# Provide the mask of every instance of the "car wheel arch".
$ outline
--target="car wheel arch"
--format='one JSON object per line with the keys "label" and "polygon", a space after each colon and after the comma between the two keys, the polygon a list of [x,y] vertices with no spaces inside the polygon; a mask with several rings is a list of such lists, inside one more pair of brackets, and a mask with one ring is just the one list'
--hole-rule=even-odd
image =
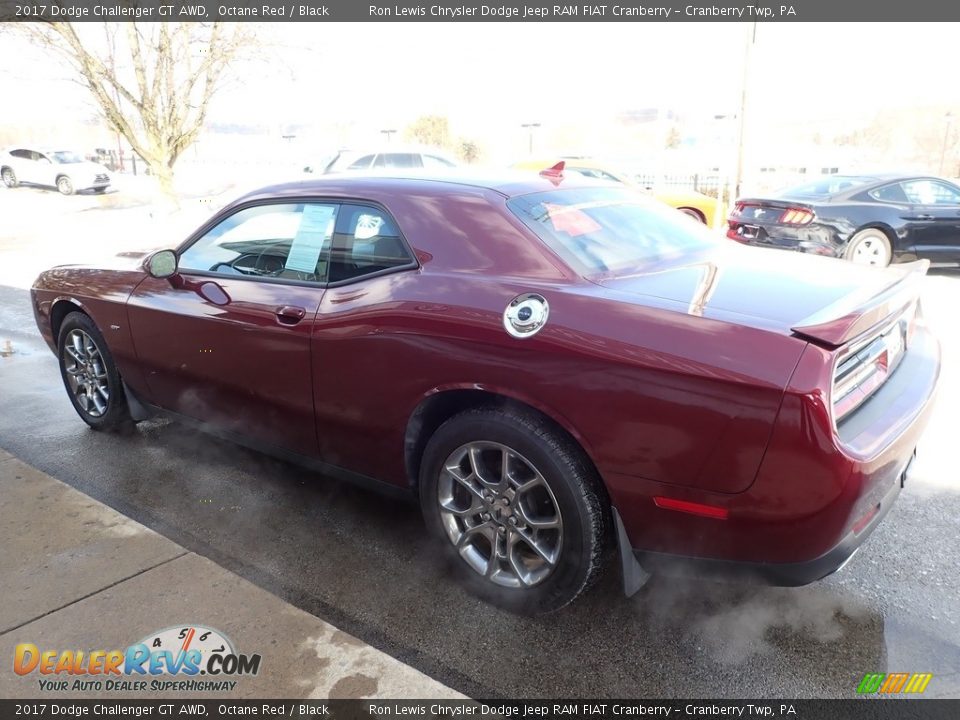
{"label": "car wheel arch", "polygon": [[706,225],[708,222],[703,212],[697,208],[687,205],[677,206],[676,210],[688,215],[693,218]]}
{"label": "car wheel arch", "polygon": [[79,312],[89,317],[96,322],[88,310],[80,302],[73,298],[58,298],[53,301],[50,312],[50,325],[54,340],[58,338],[61,325],[65,317],[72,312]]}
{"label": "car wheel arch", "polygon": [[408,417],[404,439],[404,463],[409,483],[414,490],[418,484],[422,455],[430,438],[442,424],[452,417],[467,410],[483,407],[498,407],[515,410],[519,413],[533,414],[545,420],[564,436],[583,454],[586,461],[603,481],[588,443],[570,424],[556,413],[527,398],[521,397],[500,389],[485,388],[475,385],[470,385],[436,388],[425,394]]}

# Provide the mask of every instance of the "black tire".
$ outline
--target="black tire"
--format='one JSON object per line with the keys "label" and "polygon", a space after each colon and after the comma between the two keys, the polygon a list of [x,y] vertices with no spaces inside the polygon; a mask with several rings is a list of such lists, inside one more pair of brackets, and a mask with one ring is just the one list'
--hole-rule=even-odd
{"label": "black tire", "polygon": [[57,179],[57,190],[63,195],[67,196],[75,194],[75,189],[71,179],[67,176],[62,176]]}
{"label": "black tire", "polygon": [[849,241],[844,251],[844,258],[854,263],[882,267],[888,266],[892,260],[892,252],[890,240],[884,231],[877,228],[867,228],[856,233]]}
{"label": "black tire", "polygon": [[13,169],[5,166],[0,172],[0,176],[5,186],[11,189],[15,188],[20,184]]}
{"label": "black tire", "polygon": [[682,213],[705,225],[707,224],[706,219],[702,213],[696,209],[687,207],[682,207],[677,209]]}
{"label": "black tire", "polygon": [[[531,615],[555,611],[571,602],[590,587],[601,575],[608,553],[611,522],[607,496],[595,471],[579,447],[535,414],[496,408],[482,408],[466,411],[446,421],[432,436],[424,451],[419,485],[421,506],[428,529],[440,545],[454,570],[471,591],[485,600],[516,613]],[[497,584],[469,564],[456,548],[443,519],[440,504],[441,473],[447,460],[471,443],[505,446],[538,472],[548,487],[557,510],[561,528],[555,531],[560,537],[558,554],[549,575],[525,587],[506,587]],[[510,533],[518,530],[507,527],[498,531]],[[522,518],[514,507],[516,518]]]}
{"label": "black tire", "polygon": [[[95,430],[127,432],[135,425],[130,415],[121,380],[111,353],[102,335],[90,317],[80,312],[71,312],[63,319],[58,338],[58,355],[61,374],[65,389],[76,411],[83,421]],[[91,372],[104,376],[109,398],[104,401],[101,395],[99,401],[105,403],[102,412],[95,407],[91,410],[84,406],[80,396],[90,397],[86,391],[76,391],[71,378],[71,369],[75,369],[77,364],[66,348],[67,343],[72,341],[74,331],[85,334],[95,346],[100,362],[90,362]]]}

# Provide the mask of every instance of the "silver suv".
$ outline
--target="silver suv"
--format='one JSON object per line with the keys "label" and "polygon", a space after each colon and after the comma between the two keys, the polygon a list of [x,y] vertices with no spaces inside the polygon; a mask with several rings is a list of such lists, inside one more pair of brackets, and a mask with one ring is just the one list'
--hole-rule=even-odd
{"label": "silver suv", "polygon": [[425,148],[405,148],[395,146],[378,150],[343,150],[323,158],[317,165],[304,167],[304,172],[322,174],[349,171],[404,169],[417,169],[422,168],[434,170],[457,167],[459,163],[441,151]]}

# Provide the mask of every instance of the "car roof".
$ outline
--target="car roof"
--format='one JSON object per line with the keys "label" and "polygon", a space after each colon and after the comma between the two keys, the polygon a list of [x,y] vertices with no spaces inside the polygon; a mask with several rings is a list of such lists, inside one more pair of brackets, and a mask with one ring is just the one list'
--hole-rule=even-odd
{"label": "car roof", "polygon": [[410,144],[390,144],[392,145],[363,147],[345,147],[329,154],[332,155],[351,156],[349,157],[359,156],[389,154],[422,154],[438,156],[447,159],[454,160],[453,156],[449,153],[443,150],[429,146]]}
{"label": "car roof", "polygon": [[[770,197],[786,200],[816,198],[826,202],[846,201],[855,196],[878,188],[890,183],[916,179],[938,179],[928,175],[891,172],[881,173],[855,173],[828,175],[812,175],[803,180],[791,184],[771,193]],[[834,192],[818,193],[798,193],[797,190],[818,182],[828,182],[832,180],[838,181],[847,180],[859,181],[851,186]]]}
{"label": "car roof", "polygon": [[300,181],[277,184],[260,188],[238,199],[237,203],[258,199],[317,195],[354,196],[359,192],[388,193],[425,192],[439,195],[451,193],[466,187],[493,191],[507,198],[538,192],[596,186],[621,187],[617,184],[587,178],[575,173],[559,178],[548,178],[531,171],[501,170],[474,170],[452,169],[448,172],[436,171],[425,172],[403,171],[376,173],[334,173]]}
{"label": "car roof", "polygon": [[932,175],[920,173],[904,173],[889,172],[885,173],[867,173],[854,176],[866,180],[863,184],[834,194],[832,197],[845,199],[858,194],[871,191],[891,183],[912,180],[930,180],[950,182],[952,181]]}
{"label": "car roof", "polygon": [[20,145],[10,145],[4,151],[8,153],[15,150],[26,150],[36,152],[43,154],[49,154],[55,152],[74,152],[81,154],[76,150],[69,147],[55,146],[47,146],[28,144],[22,144]]}

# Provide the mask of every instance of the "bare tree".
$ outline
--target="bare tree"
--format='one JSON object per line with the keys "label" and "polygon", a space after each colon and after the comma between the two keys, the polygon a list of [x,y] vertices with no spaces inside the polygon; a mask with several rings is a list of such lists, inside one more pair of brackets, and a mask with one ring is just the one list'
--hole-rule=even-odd
{"label": "bare tree", "polygon": [[405,129],[404,135],[407,139],[423,144],[443,148],[449,147],[451,143],[449,124],[447,117],[438,115],[425,115],[419,117]]}
{"label": "bare tree", "polygon": [[667,133],[664,140],[664,147],[667,149],[675,149],[680,147],[683,139],[679,128],[676,124],[672,124]]}
{"label": "bare tree", "polygon": [[124,137],[136,153],[144,159],[165,194],[173,198],[173,168],[186,149],[196,141],[204,125],[212,98],[223,83],[230,65],[248,54],[254,48],[253,37],[242,24],[204,23],[99,23],[99,29],[92,23],[47,22],[18,24],[17,29],[30,35],[34,42],[60,56],[74,72],[73,79],[89,90],[97,108],[109,125]]}
{"label": "bare tree", "polygon": [[478,162],[482,156],[482,152],[478,143],[472,140],[465,138],[461,138],[457,141],[456,148],[456,153],[459,158],[466,163],[471,164]]}

